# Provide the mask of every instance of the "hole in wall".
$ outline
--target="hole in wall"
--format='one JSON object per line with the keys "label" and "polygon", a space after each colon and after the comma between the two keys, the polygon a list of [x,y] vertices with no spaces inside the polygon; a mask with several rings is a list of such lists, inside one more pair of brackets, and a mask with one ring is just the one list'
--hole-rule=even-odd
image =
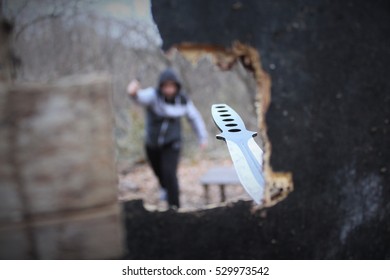
{"label": "hole in wall", "polygon": [[[175,46],[166,53],[166,57],[176,66],[176,70],[182,70],[181,67],[185,68],[187,63],[194,65],[194,69],[186,71],[182,77],[185,88],[189,90],[190,93],[194,91],[194,83],[191,75],[199,75],[208,78],[210,69],[206,67],[205,60],[211,61],[215,68],[222,73],[228,73],[234,70],[237,66],[241,67],[243,73],[243,79],[250,77],[255,85],[252,103],[248,106],[253,106],[254,116],[252,120],[248,118],[248,107],[239,108],[227,101],[220,99],[227,96],[219,96],[217,92],[211,91],[209,95],[214,102],[212,103],[225,103],[229,105],[238,112],[243,119],[248,129],[258,131],[259,137],[255,138],[264,152],[263,158],[264,162],[262,171],[266,180],[266,186],[264,195],[265,199],[262,207],[269,207],[284,199],[293,189],[291,173],[274,172],[270,165],[271,147],[272,147],[267,135],[267,129],[265,121],[265,114],[269,105],[271,96],[270,88],[271,82],[269,75],[265,73],[261,66],[260,55],[255,49],[247,45],[237,42],[235,42],[230,49],[213,46],[186,43]],[[234,127],[238,125],[230,122],[234,120],[223,105],[217,105],[217,109],[230,131],[237,133],[242,131]],[[213,148],[223,149],[227,159],[231,165],[231,160],[225,144],[218,141]],[[237,95],[236,102],[241,103],[240,97],[248,93],[248,88],[241,88],[240,91],[228,93],[232,95]],[[201,191],[196,193],[191,193],[192,198],[201,196],[203,200],[202,185],[194,187]],[[204,207],[211,207],[211,205],[222,205],[217,201],[215,204],[208,204],[198,205],[197,209]],[[202,102],[200,97],[193,93],[190,97],[198,102]],[[216,91],[221,91],[226,95],[230,90],[226,87],[221,89],[217,88]],[[209,130],[209,141],[212,142],[215,136]],[[200,81],[196,86],[200,88],[207,86]],[[206,118],[210,108],[208,105],[207,111],[201,114]],[[145,177],[154,177],[150,169]],[[179,169],[179,177],[180,185],[183,186],[183,182]],[[248,121],[253,121],[253,127],[248,127]],[[181,211],[186,211],[186,205],[182,204],[183,208]],[[232,201],[229,196],[227,194],[227,202]],[[214,123],[209,125],[216,129]],[[181,61],[181,56],[186,61]],[[198,157],[203,159],[205,155]],[[158,192],[157,186],[154,192]],[[218,186],[209,188],[216,189]],[[194,180],[199,180],[199,178],[194,178]],[[244,189],[240,185],[238,188]],[[230,186],[225,188],[229,190]],[[251,200],[248,196],[247,200]],[[199,167],[194,166],[195,169]],[[190,207],[189,210],[194,209]],[[225,86],[220,84],[221,87]],[[153,209],[152,207],[146,208]]]}
{"label": "hole in wall", "polygon": [[[237,41],[232,44],[232,47],[227,49],[223,47],[200,44],[183,43],[174,47],[189,60],[196,63],[202,59],[202,56],[207,55],[211,56],[214,63],[220,69],[225,71],[231,69],[236,63],[241,63],[245,69],[253,75],[257,85],[257,90],[256,97],[254,101],[256,109],[257,121],[257,126],[261,142],[261,146],[264,152],[264,158],[263,171],[266,182],[265,193],[265,197],[263,207],[268,207],[272,206],[286,198],[289,193],[293,191],[292,173],[288,172],[274,172],[270,163],[270,159],[272,151],[272,145],[267,134],[267,125],[265,121],[265,115],[271,100],[271,81],[270,77],[263,69],[261,63],[260,55],[256,49]],[[222,120],[227,122],[234,121],[230,117]],[[231,132],[238,132],[241,130],[235,129],[230,129]],[[222,114],[221,117],[229,117],[229,114]],[[226,124],[226,126],[234,126],[234,124]],[[224,106],[217,106],[216,108],[224,108]]]}

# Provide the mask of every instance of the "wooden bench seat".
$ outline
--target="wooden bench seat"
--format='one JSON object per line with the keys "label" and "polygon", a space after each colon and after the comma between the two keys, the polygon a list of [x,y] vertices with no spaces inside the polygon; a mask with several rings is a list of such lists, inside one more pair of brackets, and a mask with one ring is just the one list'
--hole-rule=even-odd
{"label": "wooden bench seat", "polygon": [[209,201],[209,185],[215,185],[219,186],[220,190],[221,202],[226,201],[225,188],[226,185],[239,185],[240,183],[239,179],[235,170],[233,166],[230,167],[215,167],[211,168],[200,178],[200,182],[204,189],[206,203],[210,202]]}

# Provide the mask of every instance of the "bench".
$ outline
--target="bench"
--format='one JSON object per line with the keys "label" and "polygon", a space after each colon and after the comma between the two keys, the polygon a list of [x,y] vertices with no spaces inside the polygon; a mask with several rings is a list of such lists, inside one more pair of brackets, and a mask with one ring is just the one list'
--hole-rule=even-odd
{"label": "bench", "polygon": [[206,174],[205,174],[200,178],[200,182],[204,189],[206,203],[209,203],[209,185],[216,185],[220,187],[220,192],[221,202],[226,201],[225,188],[226,185],[239,185],[240,183],[239,179],[235,170],[234,167],[215,167],[209,169]]}

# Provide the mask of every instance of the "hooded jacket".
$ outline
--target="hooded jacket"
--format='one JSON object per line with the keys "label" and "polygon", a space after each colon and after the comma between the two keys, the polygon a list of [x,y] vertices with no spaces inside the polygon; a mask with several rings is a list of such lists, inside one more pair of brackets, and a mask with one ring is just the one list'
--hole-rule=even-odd
{"label": "hooded jacket", "polygon": [[[157,88],[148,88],[138,91],[137,95],[134,98],[137,103],[146,107],[146,140],[146,145],[153,147],[161,147],[166,145],[180,143],[181,141],[181,117],[185,116],[190,123],[198,138],[199,143],[205,143],[207,140],[207,133],[204,122],[199,112],[189,98],[184,93],[182,90],[182,84],[173,70],[168,68],[168,69],[162,72],[159,79]],[[171,99],[166,99],[161,92],[161,85],[167,81],[172,81],[176,83],[178,90],[176,95]]]}

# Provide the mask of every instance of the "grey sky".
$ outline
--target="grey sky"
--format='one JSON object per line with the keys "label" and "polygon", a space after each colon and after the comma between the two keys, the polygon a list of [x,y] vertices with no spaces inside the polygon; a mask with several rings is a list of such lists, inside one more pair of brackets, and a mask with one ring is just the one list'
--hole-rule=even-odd
{"label": "grey sky", "polygon": [[[81,10],[86,9],[91,9],[99,13],[124,19],[134,19],[143,20],[148,22],[152,22],[152,18],[150,6],[150,0],[90,0],[88,1],[79,1],[78,6]],[[5,0],[3,3],[5,9],[14,14],[23,7],[23,11],[29,11],[29,14],[33,13],[40,14],[52,10],[54,6],[60,6],[59,3],[65,3],[69,6],[71,6],[73,1],[61,1],[39,0]]]}
{"label": "grey sky", "polygon": [[98,0],[96,4],[95,3],[96,9],[100,12],[106,13],[111,16],[123,18],[129,18],[143,20],[152,22],[152,19],[150,5],[150,0]]}

